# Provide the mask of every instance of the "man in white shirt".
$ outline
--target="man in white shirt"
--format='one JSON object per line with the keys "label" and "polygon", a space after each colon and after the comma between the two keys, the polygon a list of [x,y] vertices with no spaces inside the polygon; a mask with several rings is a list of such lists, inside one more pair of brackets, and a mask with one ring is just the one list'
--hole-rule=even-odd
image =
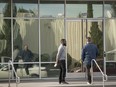
{"label": "man in white shirt", "polygon": [[56,56],[56,61],[55,66],[59,65],[60,69],[59,82],[59,84],[63,83],[64,84],[69,84],[65,81],[66,73],[66,62],[65,64],[66,56],[66,40],[65,39],[61,39],[61,43],[58,49],[58,52]]}

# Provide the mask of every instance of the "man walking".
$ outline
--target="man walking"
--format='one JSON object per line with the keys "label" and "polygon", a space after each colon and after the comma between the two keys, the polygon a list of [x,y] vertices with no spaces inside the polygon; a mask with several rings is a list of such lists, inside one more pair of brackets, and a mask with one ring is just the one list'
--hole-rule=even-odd
{"label": "man walking", "polygon": [[[21,55],[20,55],[24,62],[28,62],[32,62],[33,54],[28,48],[28,45],[26,45],[25,44],[24,49],[21,53]],[[31,64],[27,64],[27,63],[23,66],[25,67],[26,74],[29,75],[29,67],[31,67]]]}
{"label": "man walking", "polygon": [[61,43],[58,49],[58,52],[56,56],[56,61],[55,66],[59,65],[60,71],[59,80],[59,84],[63,83],[64,84],[69,84],[65,81],[66,73],[66,62],[65,64],[66,60],[65,62],[66,58],[66,40],[65,39],[61,39]]}
{"label": "man walking", "polygon": [[91,84],[91,75],[90,71],[91,65],[91,61],[92,59],[96,59],[97,55],[98,55],[98,51],[97,46],[93,44],[90,37],[87,37],[87,43],[82,50],[82,61],[84,65],[86,68],[87,72],[87,76],[88,80],[87,84]]}

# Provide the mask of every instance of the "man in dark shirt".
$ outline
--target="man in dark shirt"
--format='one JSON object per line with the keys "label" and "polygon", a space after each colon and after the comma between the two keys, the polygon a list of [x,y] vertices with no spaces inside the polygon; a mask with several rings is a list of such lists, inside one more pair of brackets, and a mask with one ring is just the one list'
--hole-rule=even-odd
{"label": "man in dark shirt", "polygon": [[88,80],[87,84],[91,84],[91,75],[90,71],[91,65],[91,61],[92,59],[96,59],[97,55],[98,55],[98,51],[97,46],[93,44],[90,37],[87,37],[87,43],[84,47],[82,51],[82,61],[84,64],[86,68],[87,72]]}
{"label": "man in dark shirt", "polygon": [[[28,49],[28,45],[26,45],[24,46],[24,50],[22,50],[21,54],[21,58],[22,58],[24,62],[31,62],[33,57],[33,53]],[[28,76],[29,74],[29,66],[30,68],[31,64],[26,64],[24,65],[26,73]]]}

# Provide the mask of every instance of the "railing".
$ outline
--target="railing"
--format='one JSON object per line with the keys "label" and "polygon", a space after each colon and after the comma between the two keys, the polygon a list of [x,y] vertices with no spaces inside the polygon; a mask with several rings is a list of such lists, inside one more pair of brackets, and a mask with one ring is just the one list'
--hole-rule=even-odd
{"label": "railing", "polygon": [[16,87],[18,87],[18,85],[20,82],[20,76],[19,78],[14,68],[14,66],[12,62],[13,61],[9,61],[8,65],[9,71],[8,75],[9,73],[9,80],[8,87],[12,87],[10,86],[11,80],[11,74],[10,76],[11,72],[10,70],[12,66],[13,73],[15,74],[16,78]]}
{"label": "railing", "polygon": [[92,82],[93,85],[93,62],[94,62],[100,71],[102,75],[103,85],[103,87],[105,87],[105,81],[107,81],[107,78],[108,80],[106,73],[105,75],[96,61],[95,59],[92,59],[91,63],[92,71],[92,80],[91,78]]}

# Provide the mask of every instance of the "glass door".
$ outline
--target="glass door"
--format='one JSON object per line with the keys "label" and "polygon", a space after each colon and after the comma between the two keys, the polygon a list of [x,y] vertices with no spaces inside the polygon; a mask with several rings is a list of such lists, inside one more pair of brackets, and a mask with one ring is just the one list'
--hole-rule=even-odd
{"label": "glass door", "polygon": [[113,19],[106,19],[105,22],[105,33],[104,31],[105,37],[105,47],[104,45],[106,53],[105,61],[106,63],[104,64],[107,64],[103,67],[105,67],[105,71],[108,76],[116,76],[116,39],[115,41],[116,36],[115,31],[116,33],[116,19],[112,18]]}
{"label": "glass door", "polygon": [[[89,36],[93,39],[93,41],[92,39],[93,43],[97,45],[100,53],[99,54],[98,58],[97,59],[98,63],[103,70],[103,22],[102,20],[90,19],[92,20],[88,19],[80,19],[78,20],[67,20],[66,23],[66,29],[67,35],[66,33],[67,41],[67,71],[68,75],[70,73],[76,73],[76,74],[84,72],[86,70],[83,67],[83,63],[81,61],[81,52],[83,47],[86,43],[86,37]],[[97,72],[98,72],[97,68],[95,68],[94,71]]]}

